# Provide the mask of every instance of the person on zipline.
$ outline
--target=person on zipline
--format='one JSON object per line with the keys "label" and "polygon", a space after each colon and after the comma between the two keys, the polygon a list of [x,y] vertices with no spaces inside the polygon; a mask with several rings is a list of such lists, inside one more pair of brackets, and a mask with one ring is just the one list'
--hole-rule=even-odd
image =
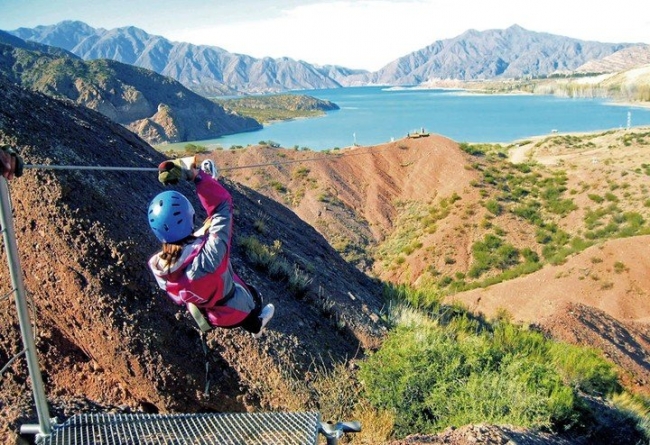
{"label": "person on zipline", "polygon": [[[148,209],[148,222],[155,235],[162,243],[162,250],[151,257],[148,264],[159,285],[176,304],[186,306],[203,332],[215,327],[228,328],[241,327],[258,338],[274,313],[274,305],[268,304],[262,308],[261,297],[254,287],[243,282],[233,270],[230,259],[233,218],[233,207],[231,194],[216,180],[216,174],[210,175],[205,165],[203,171],[197,168],[195,157],[162,162],[159,167],[159,181],[165,185],[174,184],[183,179],[193,182],[199,199],[208,216],[204,226],[194,232],[194,207],[184,195],[176,191],[164,191],[153,198]],[[212,174],[217,170],[212,163]]]}

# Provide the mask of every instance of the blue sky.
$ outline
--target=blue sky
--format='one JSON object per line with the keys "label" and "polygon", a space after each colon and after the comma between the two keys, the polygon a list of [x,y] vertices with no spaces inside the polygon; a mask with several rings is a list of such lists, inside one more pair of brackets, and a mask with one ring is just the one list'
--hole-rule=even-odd
{"label": "blue sky", "polygon": [[97,28],[138,27],[150,34],[163,36],[170,40],[217,46],[229,51],[257,57],[289,57],[315,64],[335,64],[347,67],[376,70],[397,58],[441,40],[455,37],[467,30],[505,29],[515,23],[531,31],[545,32],[579,39],[613,43],[650,43],[650,8],[646,0],[619,0],[615,2],[591,2],[564,0],[547,0],[532,2],[511,0],[263,0],[0,0],[0,30],[55,24],[64,20],[79,20]]}

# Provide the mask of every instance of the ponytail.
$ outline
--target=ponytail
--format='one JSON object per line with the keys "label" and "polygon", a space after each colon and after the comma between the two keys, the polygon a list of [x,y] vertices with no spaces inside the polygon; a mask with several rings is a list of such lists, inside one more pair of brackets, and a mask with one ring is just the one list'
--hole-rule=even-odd
{"label": "ponytail", "polygon": [[158,257],[165,263],[168,270],[169,271],[172,267],[178,260],[181,256],[184,247],[187,243],[192,241],[197,238],[191,235],[176,243],[163,243],[161,252]]}

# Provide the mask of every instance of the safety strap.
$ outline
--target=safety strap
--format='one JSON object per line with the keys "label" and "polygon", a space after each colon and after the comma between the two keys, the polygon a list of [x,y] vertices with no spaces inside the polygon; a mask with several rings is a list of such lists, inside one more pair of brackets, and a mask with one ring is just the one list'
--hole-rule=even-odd
{"label": "safety strap", "polygon": [[207,396],[209,392],[210,384],[210,377],[209,379],[210,371],[210,366],[209,353],[205,338],[205,333],[203,330],[200,335],[202,346],[203,351],[206,362],[205,363],[205,375],[206,383],[204,391],[204,395]]}
{"label": "safety strap", "polygon": [[186,305],[190,313],[198,325],[202,332],[207,332],[213,328],[205,318],[199,308],[195,304],[187,302]]}
{"label": "safety strap", "polygon": [[[212,327],[207,320],[199,308],[193,303],[187,302],[186,305],[190,313],[198,325],[202,332],[206,332],[212,329]],[[219,306],[225,305],[228,301],[234,297],[236,289],[237,283],[235,283],[232,287],[229,293],[217,302],[216,305]]]}

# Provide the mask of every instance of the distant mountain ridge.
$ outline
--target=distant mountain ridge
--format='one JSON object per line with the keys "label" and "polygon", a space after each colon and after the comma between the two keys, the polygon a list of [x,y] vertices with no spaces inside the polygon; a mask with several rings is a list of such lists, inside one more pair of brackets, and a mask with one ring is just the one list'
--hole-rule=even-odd
{"label": "distant mountain ridge", "polygon": [[150,69],[160,74],[174,78],[197,93],[207,96],[266,93],[292,90],[330,88],[365,85],[416,85],[432,79],[447,79],[470,80],[545,76],[560,71],[572,71],[590,61],[605,58],[623,49],[636,45],[632,43],[603,43],[586,41],[544,33],[529,31],[517,25],[501,30],[476,31],[469,30],[457,37],[439,41],[399,58],[373,73],[336,66],[320,66],[287,58],[255,58],[246,55],[231,53],[220,47],[169,41],[163,37],[151,35],[140,29],[131,26],[109,30],[91,27],[80,21],[64,21],[55,25],[21,28],[8,32],[23,39],[63,48],[86,60],[105,58]]}
{"label": "distant mountain ridge", "polygon": [[646,65],[650,64],[650,45],[644,44],[623,49],[611,55],[601,59],[591,60],[574,70],[579,73],[612,73],[625,71],[631,69],[639,68],[642,65]]}
{"label": "distant mountain ridge", "polygon": [[395,60],[369,77],[370,82],[379,84],[388,83],[402,85],[418,84],[433,79],[485,80],[500,78],[520,78],[526,76],[535,77],[574,70],[588,61],[606,57],[633,44],[616,44],[584,41],[545,33],[531,32],[516,24],[504,30],[490,30],[482,32],[469,30],[455,38],[438,41],[421,50]]}
{"label": "distant mountain ridge", "polygon": [[287,58],[267,58],[257,59],[246,55],[231,53],[219,47],[199,45],[181,42],[172,42],[160,36],[153,36],[138,28],[128,27],[109,30],[93,28],[80,21],[65,21],[55,25],[37,27],[33,29],[22,28],[9,32],[23,39],[67,49],[85,60],[106,58],[152,70],[160,74],[174,78],[192,90],[206,96],[231,95],[241,93],[257,93],[276,92],[294,89],[334,88],[342,86],[333,77],[338,76],[345,77],[349,70],[344,70],[340,75],[335,67],[319,68],[308,63]]}
{"label": "distant mountain ridge", "polygon": [[0,30],[0,73],[16,84],[58,98],[64,98],[99,112],[134,132],[151,144],[209,139],[229,134],[260,129],[261,125],[255,120],[229,112],[216,103],[191,91],[175,80],[158,74],[153,71],[108,59],[85,61],[64,50],[32,42],[26,42]]}

